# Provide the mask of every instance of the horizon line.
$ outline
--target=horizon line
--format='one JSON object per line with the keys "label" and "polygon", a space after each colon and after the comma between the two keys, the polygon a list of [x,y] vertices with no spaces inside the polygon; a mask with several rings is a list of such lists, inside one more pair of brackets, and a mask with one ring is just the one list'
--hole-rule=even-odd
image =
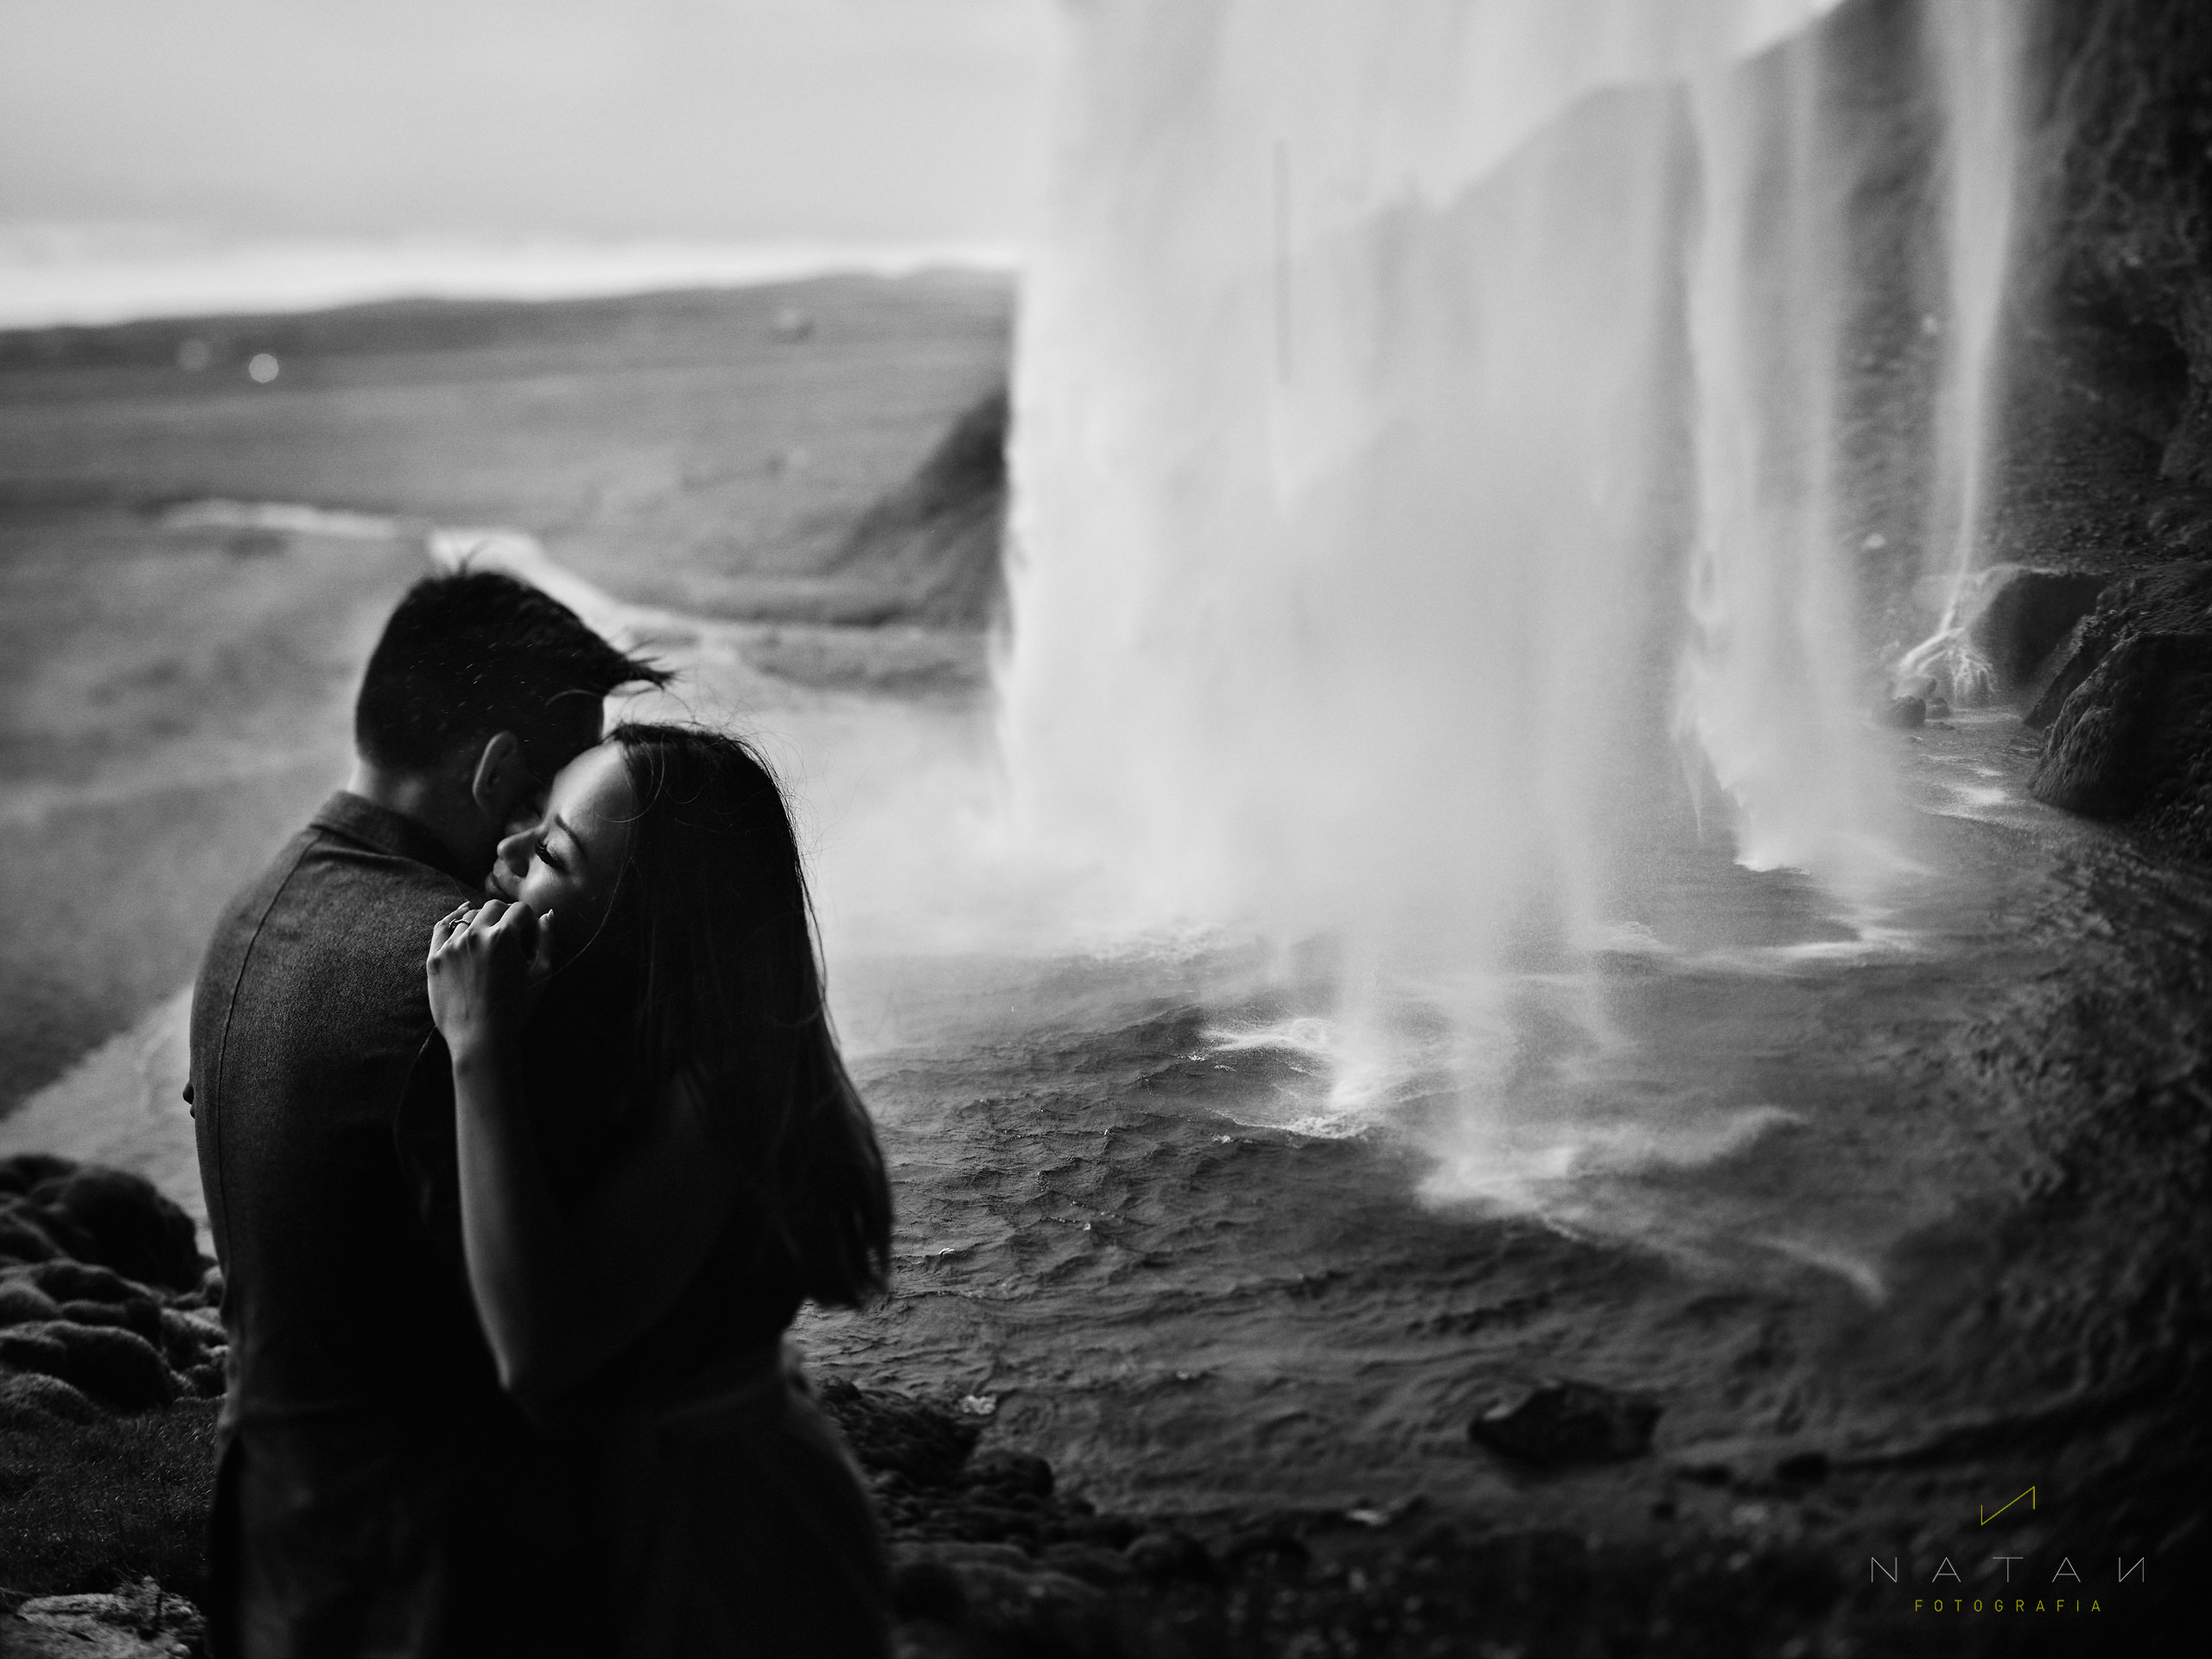
{"label": "horizon line", "polygon": [[603,237],[537,233],[223,233],[156,225],[0,221],[0,330],[89,327],[226,316],[294,315],[356,305],[423,301],[539,302],[706,289],[739,289],[837,276],[906,276],[934,270],[1020,274],[1024,250],[1016,242],[944,238]]}

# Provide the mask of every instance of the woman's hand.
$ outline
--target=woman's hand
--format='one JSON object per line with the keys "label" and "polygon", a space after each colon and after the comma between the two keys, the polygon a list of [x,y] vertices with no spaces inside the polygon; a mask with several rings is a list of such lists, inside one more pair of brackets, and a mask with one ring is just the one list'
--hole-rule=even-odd
{"label": "woman's hand", "polygon": [[454,1054],[498,1047],[517,1038],[551,968],[551,912],[540,919],[525,906],[493,899],[479,905],[463,905],[435,925],[426,967],[430,1008],[435,1024]]}

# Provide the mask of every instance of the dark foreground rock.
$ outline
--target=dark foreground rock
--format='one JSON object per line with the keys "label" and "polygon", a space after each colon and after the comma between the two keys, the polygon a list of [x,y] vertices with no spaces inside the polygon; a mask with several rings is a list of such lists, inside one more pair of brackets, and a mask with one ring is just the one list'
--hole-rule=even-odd
{"label": "dark foreground rock", "polygon": [[0,1160],[0,1260],[30,1262],[65,1259],[105,1268],[124,1278],[181,1294],[196,1288],[207,1265],[198,1252],[194,1224],[184,1211],[141,1175],[117,1169],[82,1165],[47,1154],[21,1154]]}
{"label": "dark foreground rock", "polygon": [[1469,1435],[1472,1441],[1528,1463],[1547,1466],[1631,1459],[1648,1452],[1662,1409],[1654,1402],[1585,1383],[1567,1381],[1545,1382],[1496,1404],[1470,1424]]}

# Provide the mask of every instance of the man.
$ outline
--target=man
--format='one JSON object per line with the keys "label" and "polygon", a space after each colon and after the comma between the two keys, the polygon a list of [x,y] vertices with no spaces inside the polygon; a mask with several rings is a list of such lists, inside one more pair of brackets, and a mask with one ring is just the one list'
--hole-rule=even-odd
{"label": "man", "polygon": [[500,1391],[439,1212],[395,1145],[395,1119],[411,1066],[431,1030],[423,965],[433,925],[459,902],[480,895],[499,837],[534,815],[554,772],[601,738],[603,697],[623,684],[666,683],[661,670],[616,651],[550,596],[495,572],[466,572],[420,581],[397,607],[366,668],[356,709],[353,774],[219,922],[194,987],[189,1087],[207,1210],[225,1277],[222,1310],[231,1351],[213,1544],[217,1653],[261,1659],[559,1651],[575,1641],[576,1581],[559,1581],[566,1527],[558,1459]]}

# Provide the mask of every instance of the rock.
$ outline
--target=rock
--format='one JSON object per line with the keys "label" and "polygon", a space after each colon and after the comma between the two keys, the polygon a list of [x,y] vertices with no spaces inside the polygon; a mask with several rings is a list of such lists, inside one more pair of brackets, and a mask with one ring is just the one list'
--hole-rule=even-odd
{"label": "rock", "polygon": [[1157,1582],[1182,1579],[1211,1582],[1220,1579],[1220,1567],[1203,1544],[1184,1533],[1169,1529],[1142,1532],[1128,1545],[1122,1554],[1135,1573]]}
{"label": "rock", "polygon": [[1130,1582],[1135,1571],[1122,1552],[1091,1542],[1071,1541],[1054,1544],[1043,1550],[1040,1558],[1046,1566],[1106,1591],[1112,1592]]}
{"label": "rock", "polygon": [[92,1301],[118,1304],[153,1296],[145,1286],[132,1282],[111,1268],[65,1259],[17,1267],[3,1276],[9,1279],[30,1282],[57,1301]]}
{"label": "rock", "polygon": [[2111,579],[2102,575],[2006,563],[1990,566],[1978,575],[1960,610],[1967,638],[1980,657],[1989,664],[1999,691],[2012,696],[2031,685],[2042,664],[2065,641],[2076,624],[2089,613]]}
{"label": "rock", "polygon": [[2174,561],[2137,574],[2105,589],[2095,608],[2079,621],[2042,671],[2040,690],[2023,718],[2028,725],[2039,728],[2050,727],[2066,702],[2123,638],[2134,633],[2212,633],[2212,561],[2189,559]]}
{"label": "rock", "polygon": [[166,1308],[159,1310],[158,1344],[171,1368],[184,1373],[205,1362],[210,1350],[226,1345],[228,1338],[219,1320],[207,1314]]}
{"label": "rock", "polygon": [[87,1422],[104,1419],[108,1414],[79,1390],[56,1377],[28,1370],[0,1376],[0,1427],[17,1427],[41,1429],[52,1421]]}
{"label": "rock", "polygon": [[896,1615],[900,1620],[926,1617],[950,1625],[960,1623],[967,1610],[967,1599],[957,1573],[943,1561],[926,1556],[894,1561],[891,1575],[892,1604]]}
{"label": "rock", "polygon": [[21,1279],[0,1281],[0,1327],[36,1321],[48,1321],[63,1317],[60,1305],[35,1284]]}
{"label": "rock", "polygon": [[1927,716],[1927,703],[1922,697],[1915,696],[1890,698],[1878,704],[1872,713],[1878,725],[1904,729],[1917,728],[1924,725]]}
{"label": "rock", "polygon": [[156,1348],[129,1331],[52,1320],[0,1329],[0,1363],[60,1378],[105,1405],[125,1412],[170,1404],[179,1388]]}
{"label": "rock", "polygon": [[0,1158],[0,1193],[21,1196],[48,1180],[73,1173],[79,1166],[74,1160],[50,1154],[24,1153]]}
{"label": "rock", "polygon": [[77,1259],[110,1267],[131,1278],[181,1292],[199,1286],[204,1270],[191,1217],[143,1177],[128,1171],[97,1166],[84,1166],[43,1181],[30,1190],[27,1200],[40,1210],[41,1225]]}
{"label": "rock", "polygon": [[1578,1381],[1546,1382],[1490,1408],[1469,1426],[1471,1440],[1521,1460],[1544,1466],[1631,1459],[1647,1453],[1662,1408],[1654,1403]]}
{"label": "rock", "polygon": [[2125,817],[2146,804],[2165,784],[2186,775],[2191,763],[2212,747],[2212,633],[2134,633],[2121,637],[2065,701],[2050,726],[2042,759],[2029,782],[2030,793],[2050,804],[2095,817]]}
{"label": "rock", "polygon": [[1830,1471],[1830,1460],[1824,1452],[1815,1449],[1793,1453],[1780,1459],[1775,1468],[1776,1477],[1782,1481],[1796,1484],[1816,1484],[1825,1480]]}
{"label": "rock", "polygon": [[958,1477],[982,1430],[980,1422],[966,1421],[943,1408],[885,1393],[864,1393],[848,1380],[831,1378],[817,1385],[817,1402],[838,1427],[862,1468],[871,1472],[893,1471],[924,1487],[949,1484]]}
{"label": "rock", "polygon": [[156,1654],[166,1656],[192,1654],[203,1649],[207,1634],[204,1618],[190,1601],[163,1591],[155,1580],[149,1579],[116,1592],[40,1597],[22,1603],[16,1615],[28,1626],[67,1633],[79,1646],[64,1650],[88,1656]]}
{"label": "rock", "polygon": [[[1042,1566],[1007,1547],[984,1545],[921,1545],[903,1547],[893,1557],[893,1594],[900,1588],[941,1609],[955,1605],[939,1574],[950,1575],[958,1593],[957,1627],[997,1652],[1070,1656],[1070,1659],[1112,1659],[1122,1651],[1111,1601],[1101,1590],[1065,1573]],[[920,1615],[943,1618],[942,1612]]]}
{"label": "rock", "polygon": [[60,1304],[60,1317],[73,1323],[86,1325],[101,1325],[127,1330],[159,1347],[163,1335],[162,1307],[151,1298],[141,1296],[114,1302],[84,1300],[72,1300]]}
{"label": "rock", "polygon": [[32,1262],[48,1261],[63,1254],[60,1247],[41,1224],[31,1207],[17,1200],[0,1201],[0,1262]]}
{"label": "rock", "polygon": [[1223,1560],[1232,1570],[1242,1571],[1255,1567],[1278,1572],[1302,1572],[1310,1560],[1310,1551],[1297,1535],[1281,1526],[1253,1529],[1232,1536],[1223,1548]]}
{"label": "rock", "polygon": [[0,1614],[0,1659],[169,1659],[194,1651],[183,1644],[161,1644],[138,1637],[128,1631],[95,1624],[89,1628],[31,1621],[16,1616]]}
{"label": "rock", "polygon": [[969,1485],[986,1487],[1007,1494],[1024,1494],[1039,1497],[1051,1497],[1055,1481],[1050,1464],[1039,1456],[1008,1451],[995,1451],[975,1459],[963,1471],[963,1481]]}

